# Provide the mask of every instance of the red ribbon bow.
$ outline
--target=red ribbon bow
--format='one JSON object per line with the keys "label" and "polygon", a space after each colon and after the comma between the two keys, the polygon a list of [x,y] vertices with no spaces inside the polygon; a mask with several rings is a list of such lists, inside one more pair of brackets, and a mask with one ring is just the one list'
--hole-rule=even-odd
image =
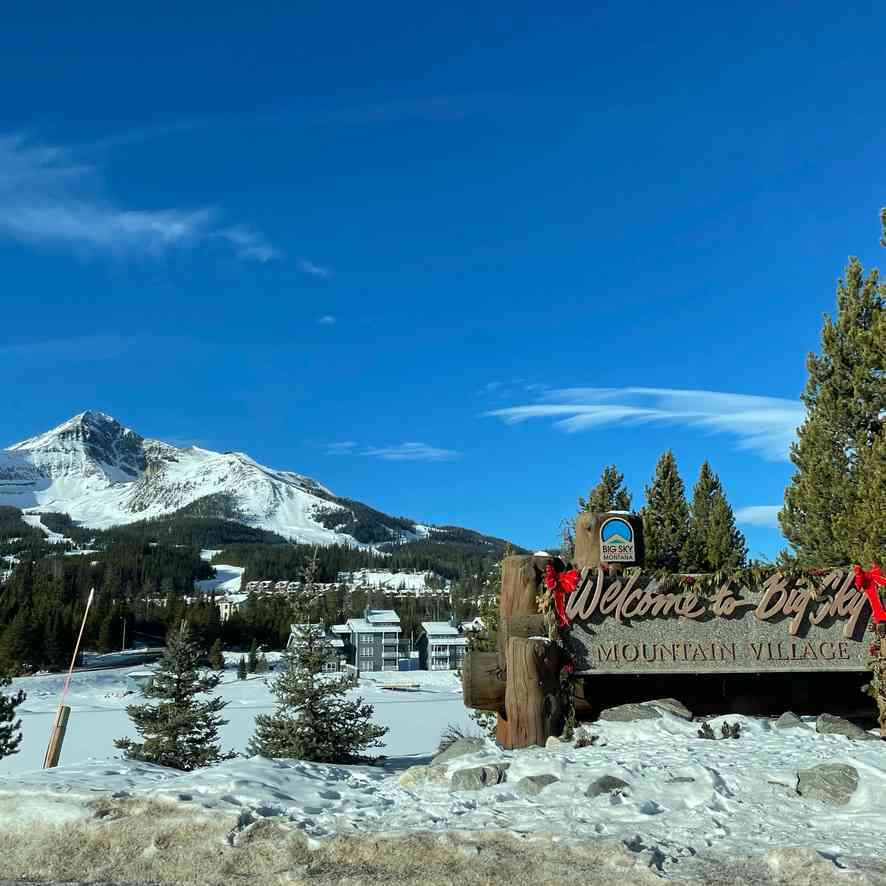
{"label": "red ribbon bow", "polygon": [[886,621],[886,611],[880,597],[878,586],[886,586],[886,578],[881,573],[878,563],[872,563],[871,569],[866,572],[857,564],[853,566],[855,574],[855,587],[864,592],[870,601],[874,622],[879,623]]}
{"label": "red ribbon bow", "polygon": [[544,584],[552,593],[556,615],[560,626],[564,627],[570,624],[565,611],[565,595],[575,590],[577,586],[579,576],[576,570],[557,572],[550,563],[545,566]]}

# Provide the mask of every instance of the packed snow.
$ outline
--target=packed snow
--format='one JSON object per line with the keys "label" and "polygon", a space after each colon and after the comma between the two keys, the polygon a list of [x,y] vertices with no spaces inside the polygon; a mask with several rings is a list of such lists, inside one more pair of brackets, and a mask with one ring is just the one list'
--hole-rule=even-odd
{"label": "packed snow", "polygon": [[[813,720],[793,729],[775,729],[771,720],[733,715],[709,721],[717,735],[723,721],[742,724],[740,739],[698,739],[698,726],[662,710],[660,718],[628,722],[602,721],[580,728],[596,738],[588,747],[553,740],[548,747],[503,751],[487,740],[482,748],[430,769],[406,770],[428,764],[448,723],[478,735],[462,704],[458,679],[452,672],[419,672],[364,675],[357,692],[375,706],[375,720],[392,728],[381,751],[389,757],[381,766],[342,766],[242,757],[191,773],[121,759],[112,748],[113,737],[133,734],[123,709],[138,696],[125,694],[126,669],[75,674],[68,700],[73,709],[59,768],[43,771],[39,768],[63,676],[46,675],[16,680],[30,694],[23,711],[25,741],[20,754],[0,761],[0,793],[16,791],[18,816],[74,820],[96,794],[162,797],[206,810],[263,818],[279,816],[318,840],[335,834],[398,835],[420,832],[499,832],[524,837],[548,834],[561,841],[616,839],[634,851],[650,853],[666,874],[699,854],[714,852],[737,857],[783,847],[806,847],[828,858],[882,856],[882,798],[886,793],[886,744],[816,733]],[[239,681],[228,671],[219,693],[230,702],[223,714],[231,723],[222,730],[223,746],[243,751],[256,712],[272,709],[266,675]],[[859,787],[845,806],[832,806],[797,795],[798,771],[823,763],[848,763],[859,772]],[[509,763],[506,783],[477,790],[453,790],[449,780],[457,770],[497,763]],[[559,779],[535,796],[526,796],[515,786],[523,776],[548,774]],[[589,798],[587,787],[604,774],[623,780],[627,787]],[[383,688],[394,683],[420,683],[420,693],[397,693]]]}

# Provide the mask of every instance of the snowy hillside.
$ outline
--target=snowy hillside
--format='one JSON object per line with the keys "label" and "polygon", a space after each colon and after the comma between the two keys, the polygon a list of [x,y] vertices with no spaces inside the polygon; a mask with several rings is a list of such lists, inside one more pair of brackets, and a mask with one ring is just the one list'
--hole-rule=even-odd
{"label": "snowy hillside", "polygon": [[338,498],[319,482],[297,473],[267,468],[241,452],[215,452],[193,446],[184,448],[144,437],[101,412],[85,411],[49,431],[0,451],[0,504],[23,510],[66,513],[83,526],[101,529],[183,511],[191,516],[220,517],[271,531],[298,543],[380,543],[395,538],[406,540],[421,538],[436,530],[399,518],[390,517],[357,502]]}

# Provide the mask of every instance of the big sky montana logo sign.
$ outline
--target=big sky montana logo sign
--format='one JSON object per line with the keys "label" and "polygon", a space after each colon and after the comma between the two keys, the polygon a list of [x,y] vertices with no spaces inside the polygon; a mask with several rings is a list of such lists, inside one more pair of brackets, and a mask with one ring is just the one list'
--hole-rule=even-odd
{"label": "big sky montana logo sign", "polygon": [[600,527],[600,559],[606,563],[626,562],[630,563],[636,561],[636,552],[633,528],[625,520],[619,517],[611,517],[603,521]]}
{"label": "big sky montana logo sign", "polygon": [[816,590],[806,579],[773,574],[754,590],[729,580],[703,596],[690,587],[665,588],[654,575],[638,570],[616,576],[597,569],[584,569],[576,590],[567,597],[566,615],[571,624],[561,632],[566,650],[574,657],[576,674],[611,673],[694,673],[833,670],[866,671],[868,654],[864,633],[870,617],[870,603],[863,592],[856,589],[852,571],[838,569],[825,576]]}

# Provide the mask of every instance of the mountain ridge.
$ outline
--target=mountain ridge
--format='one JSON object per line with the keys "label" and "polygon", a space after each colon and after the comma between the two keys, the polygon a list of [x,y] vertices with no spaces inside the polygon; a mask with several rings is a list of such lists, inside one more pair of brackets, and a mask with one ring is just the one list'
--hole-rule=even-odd
{"label": "mountain ridge", "polygon": [[361,502],[340,496],[313,478],[291,471],[268,468],[242,452],[216,452],[194,446],[180,448],[161,440],[144,437],[103,412],[87,409],[49,430],[0,450],[0,504],[33,513],[66,513],[81,527],[104,529],[177,514],[212,516],[273,532],[293,542],[327,545],[351,544],[365,547],[435,538],[443,540],[453,533],[468,533],[478,543],[499,546],[507,542],[460,527],[436,527],[403,517],[393,517]]}

